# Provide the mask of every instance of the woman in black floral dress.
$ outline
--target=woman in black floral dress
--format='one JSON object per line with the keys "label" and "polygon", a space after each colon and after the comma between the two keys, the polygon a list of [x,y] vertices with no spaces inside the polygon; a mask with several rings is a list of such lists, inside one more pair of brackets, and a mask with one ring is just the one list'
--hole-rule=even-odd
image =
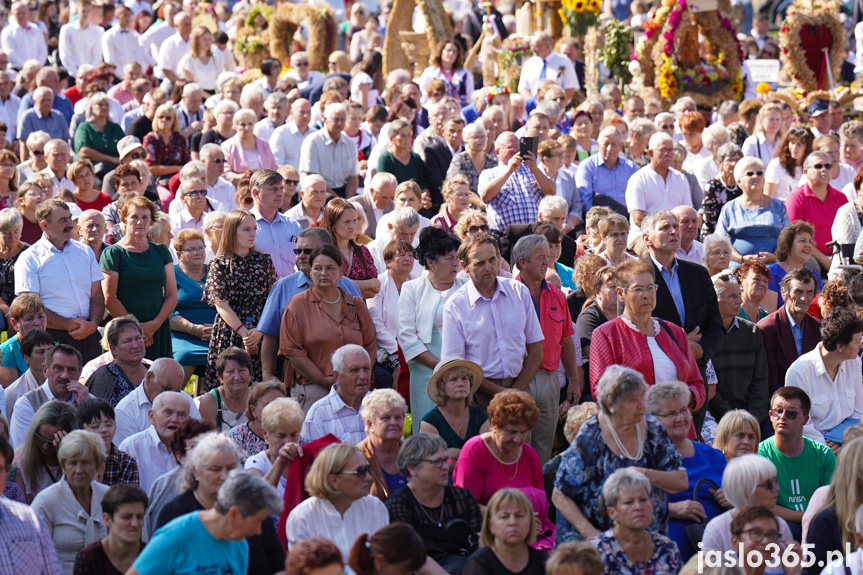
{"label": "woman in black floral dress", "polygon": [[742,192],[737,184],[733,174],[736,163],[743,157],[740,147],[733,143],[729,143],[720,147],[717,153],[717,157],[720,173],[707,184],[701,209],[703,220],[701,232],[701,240],[713,233],[722,208],[726,203],[740,196]]}
{"label": "woman in black floral dress", "polygon": [[260,350],[261,333],[256,328],[267,297],[277,278],[275,269],[270,256],[257,251],[254,246],[257,230],[255,216],[247,210],[236,209],[230,212],[225,220],[217,257],[211,261],[202,299],[215,306],[218,312],[212,330],[208,353],[205,388],[209,390],[218,387],[215,366],[218,356],[226,348],[234,346],[244,349],[250,354],[253,363],[252,382],[260,381],[262,377]]}

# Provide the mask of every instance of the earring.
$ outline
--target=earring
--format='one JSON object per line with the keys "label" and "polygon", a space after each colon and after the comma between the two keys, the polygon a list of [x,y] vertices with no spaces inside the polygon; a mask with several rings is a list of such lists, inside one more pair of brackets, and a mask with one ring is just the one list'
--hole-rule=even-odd
{"label": "earring", "polygon": [[615,412],[614,408],[609,408],[609,412],[613,414]]}

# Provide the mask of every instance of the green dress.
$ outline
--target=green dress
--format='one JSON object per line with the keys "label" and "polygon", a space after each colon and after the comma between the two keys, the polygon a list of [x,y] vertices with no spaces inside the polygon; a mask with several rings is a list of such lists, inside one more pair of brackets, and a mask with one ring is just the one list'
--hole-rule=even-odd
{"label": "green dress", "polygon": [[[140,253],[130,251],[118,245],[106,247],[100,258],[100,266],[103,271],[117,272],[118,276],[117,297],[129,313],[133,315],[142,323],[153,320],[158,314],[164,301],[164,289],[166,281],[165,266],[174,262],[166,246],[150,242],[148,250]],[[153,360],[165,357],[172,357],[171,333],[169,321],[166,320],[155,333],[153,344],[146,349],[146,358]]]}

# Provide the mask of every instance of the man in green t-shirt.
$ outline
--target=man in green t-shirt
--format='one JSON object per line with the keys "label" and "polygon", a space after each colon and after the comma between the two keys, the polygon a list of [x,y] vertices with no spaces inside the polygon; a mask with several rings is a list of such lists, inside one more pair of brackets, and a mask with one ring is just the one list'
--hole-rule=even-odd
{"label": "man in green t-shirt", "polygon": [[804,425],[808,422],[811,402],[805,391],[796,387],[782,387],[772,395],[769,416],[776,434],[760,443],[758,453],[772,461],[776,465],[779,491],[775,513],[791,524],[799,526],[812,494],[819,487],[830,483],[837,459],[830,448],[803,436]]}

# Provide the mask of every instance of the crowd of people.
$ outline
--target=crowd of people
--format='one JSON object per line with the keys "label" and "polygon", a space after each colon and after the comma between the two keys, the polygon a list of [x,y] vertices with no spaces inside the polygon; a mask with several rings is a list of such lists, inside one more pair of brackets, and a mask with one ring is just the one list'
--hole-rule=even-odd
{"label": "crowd of people", "polygon": [[[240,28],[270,26],[260,4],[197,1],[15,0],[4,15],[0,40],[0,351],[0,572],[57,575],[210,573],[312,575],[614,575],[700,573],[706,556],[739,558],[739,564],[714,573],[863,574],[863,267],[863,149],[863,123],[833,100],[815,98],[803,109],[755,91],[745,64],[745,98],[706,108],[687,96],[666,100],[653,88],[620,87],[611,77],[588,91],[580,39],[533,33],[516,89],[483,85],[469,50],[479,38],[485,7],[446,1],[454,35],[432,47],[429,60],[383,74],[383,39],[393,4],[329,1],[338,24],[338,50],[326,55],[327,71],[313,70],[309,22],[289,41],[289,62],[269,57],[247,68]],[[736,22],[746,57],[777,58],[770,11],[742,2]],[[658,6],[608,1],[603,16],[638,24]],[[492,1],[492,23],[501,37],[514,32],[512,4]]]}

